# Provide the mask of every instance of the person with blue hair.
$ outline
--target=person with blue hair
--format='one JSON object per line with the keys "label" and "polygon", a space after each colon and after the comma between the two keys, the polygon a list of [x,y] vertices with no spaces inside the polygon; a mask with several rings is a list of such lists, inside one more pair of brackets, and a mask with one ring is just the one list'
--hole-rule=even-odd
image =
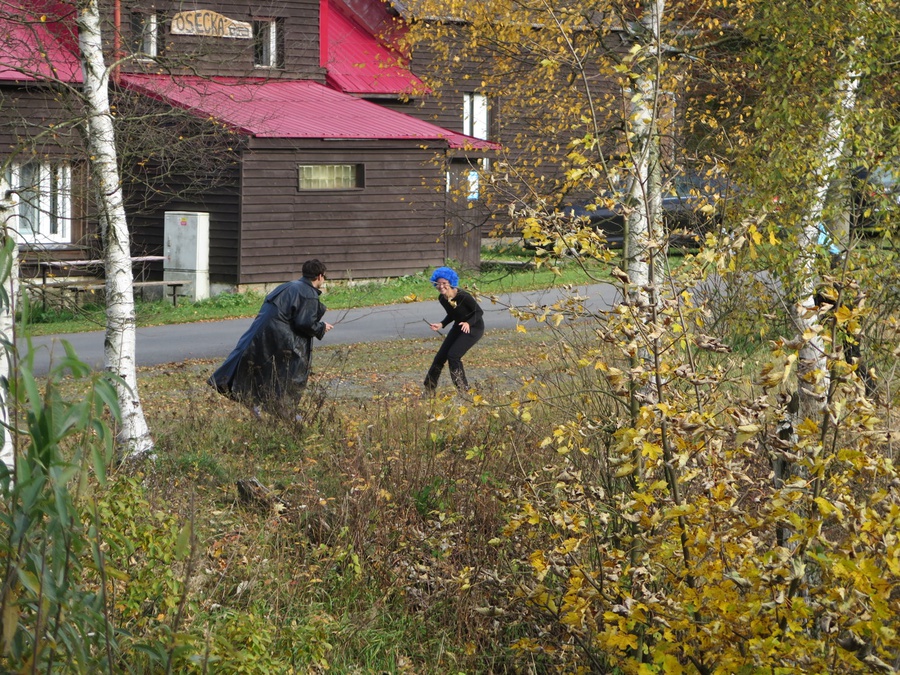
{"label": "person with blue hair", "polygon": [[439,301],[447,314],[441,322],[429,324],[432,330],[438,331],[453,322],[453,325],[436,354],[424,381],[425,393],[432,397],[435,393],[439,378],[445,364],[449,362],[449,370],[452,382],[460,393],[464,394],[468,392],[469,386],[461,358],[480,340],[484,333],[483,311],[473,296],[469,293],[459,288],[459,275],[450,267],[438,267],[433,273],[430,280],[439,293]]}

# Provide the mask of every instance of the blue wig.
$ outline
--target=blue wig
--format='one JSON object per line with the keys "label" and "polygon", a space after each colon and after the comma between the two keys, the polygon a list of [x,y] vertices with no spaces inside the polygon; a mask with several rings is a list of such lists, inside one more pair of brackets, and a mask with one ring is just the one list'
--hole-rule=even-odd
{"label": "blue wig", "polygon": [[448,267],[438,267],[433,273],[430,279],[432,285],[436,286],[438,279],[444,279],[448,281],[451,287],[455,288],[458,287],[459,279],[458,274],[452,269]]}

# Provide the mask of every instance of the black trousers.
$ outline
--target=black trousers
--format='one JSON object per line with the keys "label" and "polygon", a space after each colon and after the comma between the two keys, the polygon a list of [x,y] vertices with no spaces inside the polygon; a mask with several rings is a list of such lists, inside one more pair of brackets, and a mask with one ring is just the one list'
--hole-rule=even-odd
{"label": "black trousers", "polygon": [[433,361],[424,381],[424,386],[427,392],[434,392],[445,363],[449,363],[450,377],[459,392],[466,392],[469,388],[461,358],[480,340],[484,333],[484,327],[472,328],[469,333],[463,333],[458,324],[455,324],[445,338]]}

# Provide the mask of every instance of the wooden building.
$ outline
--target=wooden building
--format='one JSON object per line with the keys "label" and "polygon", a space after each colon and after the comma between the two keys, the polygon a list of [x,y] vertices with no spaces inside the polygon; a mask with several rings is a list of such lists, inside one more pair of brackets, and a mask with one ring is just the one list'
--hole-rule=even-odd
{"label": "wooden building", "polygon": [[[477,209],[477,193],[449,189],[470,180],[473,165],[496,150],[497,145],[405,114],[389,105],[403,100],[421,83],[357,13],[381,3],[337,0],[287,0],[265,5],[238,0],[186,4],[177,0],[108,0],[107,9],[108,62],[118,64],[112,78],[125,192],[135,255],[166,255],[165,213],[206,213],[209,221],[209,279],[213,289],[275,284],[298,276],[303,261],[316,256],[326,262],[333,278],[378,278],[418,272],[452,259],[471,265],[478,264],[481,233],[459,217]],[[8,121],[0,126],[0,141],[9,161],[11,183],[22,199],[15,226],[24,250],[54,259],[97,254],[96,218],[91,215],[84,156],[79,141],[52,130],[75,130],[80,115],[67,89],[79,84],[71,4],[36,0],[47,20],[7,21],[21,27],[22,38],[0,46],[0,90]],[[63,172],[48,169],[36,179],[23,157],[58,157]],[[40,212],[37,238],[26,220]],[[43,71],[33,65],[41,57],[49,64]],[[33,109],[47,111],[36,124]]]}
{"label": "wooden building", "polygon": [[[22,257],[26,264],[41,259],[82,258],[96,248],[96,224],[90,220],[89,179],[78,125],[83,116],[78,104],[68,92],[80,88],[81,69],[74,51],[76,38],[72,32],[40,21],[40,14],[23,10],[15,21],[3,18],[0,44],[0,162],[14,205],[12,220],[5,225],[17,236]],[[35,276],[38,270],[33,265],[25,268],[26,275]]]}

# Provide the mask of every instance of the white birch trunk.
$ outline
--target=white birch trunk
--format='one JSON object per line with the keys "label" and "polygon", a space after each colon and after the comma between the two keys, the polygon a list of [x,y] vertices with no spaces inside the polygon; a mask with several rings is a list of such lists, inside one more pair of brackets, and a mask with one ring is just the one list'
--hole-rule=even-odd
{"label": "white birch trunk", "polygon": [[[800,335],[809,337],[804,343],[798,354],[798,392],[801,418],[818,411],[824,402],[828,386],[827,359],[814,299],[818,278],[815,272],[815,258],[818,253],[818,243],[820,228],[824,228],[823,217],[831,177],[838,171],[845,144],[844,121],[848,114],[856,105],[860,74],[852,66],[837,88],[840,93],[839,105],[828,121],[825,133],[823,159],[820,169],[820,177],[810,209],[805,219],[798,243],[800,254],[795,272],[801,284],[798,303],[793,308],[793,320]],[[861,37],[854,45],[855,50],[864,49],[864,41]]]}
{"label": "white birch trunk", "polygon": [[[633,172],[628,188],[628,204],[630,208],[626,214],[625,241],[625,264],[629,284],[626,291],[626,300],[631,307],[637,321],[652,325],[660,286],[659,279],[654,273],[658,254],[659,222],[661,215],[661,192],[659,176],[659,139],[657,131],[659,88],[660,29],[664,8],[664,0],[645,0],[640,34],[632,50],[632,67],[636,74],[630,87],[625,90],[629,108],[629,117],[626,121],[627,140]],[[639,384],[637,374],[653,361],[652,345],[641,343],[632,357],[633,386],[631,400],[632,415],[636,415],[639,404],[658,400],[658,382],[647,380]]]}
{"label": "white birch trunk", "polygon": [[629,100],[628,139],[634,174],[629,186],[629,202],[632,208],[626,216],[626,268],[631,284],[629,291],[631,302],[644,306],[648,300],[647,289],[651,282],[652,252],[648,244],[659,238],[657,230],[661,209],[661,197],[659,180],[652,180],[655,171],[653,164],[659,157],[659,140],[656,132],[659,86],[660,26],[665,6],[664,0],[649,0],[644,5],[642,24],[643,42],[633,55],[638,74],[632,87],[625,92]]}
{"label": "white birch trunk", "polygon": [[[2,347],[2,355],[0,355],[0,425],[2,425],[3,440],[0,452],[0,460],[14,476],[15,474],[15,449],[10,422],[11,418],[9,407],[9,380],[12,375],[15,356],[13,351],[16,303],[18,296],[18,260],[17,249],[14,245],[12,249],[8,276],[2,280],[7,301],[0,308],[0,339]],[[9,186],[4,178],[0,175],[0,226],[2,226],[3,241],[7,242],[16,235],[6,227],[12,215],[13,202],[6,197]]]}
{"label": "white birch trunk", "polygon": [[[642,77],[635,82],[636,92],[628,92],[635,101],[631,102],[630,119],[630,144],[632,158],[633,172],[629,185],[628,203],[631,208],[626,215],[626,248],[627,252],[626,269],[631,285],[629,289],[630,300],[639,305],[645,305],[647,301],[645,289],[650,281],[650,259],[647,245],[651,237],[651,223],[647,206],[646,192],[649,184],[650,135],[653,110],[647,104],[650,83]],[[642,94],[638,99],[634,93]]]}
{"label": "white birch trunk", "polygon": [[122,379],[116,386],[122,419],[117,439],[121,461],[131,461],[153,456],[153,443],[143,412],[138,390],[136,367],[136,329],[130,244],[117,161],[113,121],[109,104],[109,74],[103,57],[98,0],[82,0],[79,4],[78,22],[80,51],[84,76],[84,94],[88,118],[87,143],[90,151],[92,174],[97,192],[100,224],[103,239],[106,280],[106,311],[105,368]]}

